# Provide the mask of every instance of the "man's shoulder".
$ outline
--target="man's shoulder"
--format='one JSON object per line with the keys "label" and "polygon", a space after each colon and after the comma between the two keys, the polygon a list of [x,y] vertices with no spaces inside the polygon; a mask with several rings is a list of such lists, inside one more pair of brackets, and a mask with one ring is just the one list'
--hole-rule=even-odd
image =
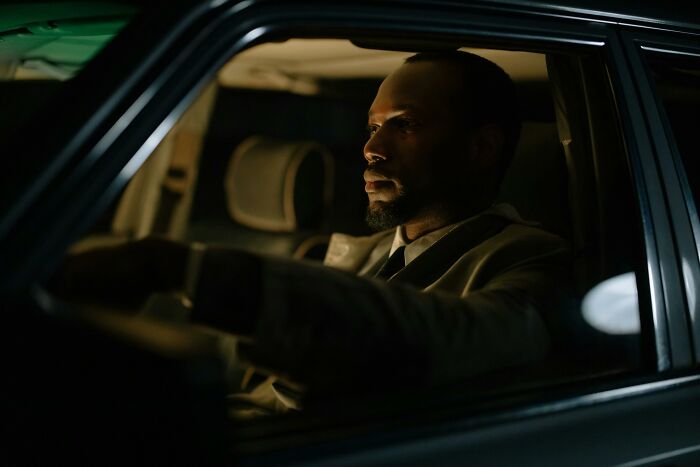
{"label": "man's shoulder", "polygon": [[500,235],[505,239],[515,242],[537,242],[566,245],[567,241],[560,236],[539,226],[527,225],[513,223],[509,223],[503,230]]}
{"label": "man's shoulder", "polygon": [[565,239],[554,233],[543,228],[539,222],[535,222],[523,219],[514,207],[508,204],[502,203],[483,213],[485,215],[499,220],[504,226],[500,232],[489,239],[496,243],[513,244],[523,244],[532,246],[557,247],[566,249],[569,248],[568,243]]}
{"label": "man's shoulder", "polygon": [[507,255],[513,260],[526,257],[554,256],[566,260],[570,259],[571,251],[569,243],[563,238],[556,234],[537,226],[514,223],[509,223],[502,231],[487,240],[480,245],[480,249],[493,255]]}
{"label": "man's shoulder", "polygon": [[570,255],[570,247],[568,242],[558,235],[542,228],[539,223],[524,220],[511,208],[507,205],[508,209],[491,209],[467,221],[453,229],[449,234],[457,237],[446,243],[456,249],[464,249],[462,254],[466,258],[482,260],[486,258],[496,259],[501,258],[512,262],[534,257],[554,256],[566,260]]}

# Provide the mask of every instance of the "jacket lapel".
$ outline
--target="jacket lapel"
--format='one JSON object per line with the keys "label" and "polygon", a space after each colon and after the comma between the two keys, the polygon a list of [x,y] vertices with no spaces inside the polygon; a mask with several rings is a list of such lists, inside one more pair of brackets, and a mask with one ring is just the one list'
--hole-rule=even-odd
{"label": "jacket lapel", "polygon": [[511,222],[507,219],[496,215],[485,214],[467,221],[451,230],[406,266],[388,279],[388,281],[406,283],[423,289],[438,279],[465,253],[501,231]]}

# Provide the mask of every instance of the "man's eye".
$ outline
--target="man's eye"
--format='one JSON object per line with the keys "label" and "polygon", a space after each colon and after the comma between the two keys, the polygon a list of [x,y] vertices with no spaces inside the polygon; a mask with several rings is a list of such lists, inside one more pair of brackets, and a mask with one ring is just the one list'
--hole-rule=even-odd
{"label": "man's eye", "polygon": [[371,136],[372,136],[378,131],[379,127],[378,125],[371,124],[367,126],[367,131],[370,137]]}
{"label": "man's eye", "polygon": [[417,128],[417,123],[414,121],[410,119],[403,118],[401,119],[397,119],[396,121],[396,125],[399,130],[403,132],[409,132]]}

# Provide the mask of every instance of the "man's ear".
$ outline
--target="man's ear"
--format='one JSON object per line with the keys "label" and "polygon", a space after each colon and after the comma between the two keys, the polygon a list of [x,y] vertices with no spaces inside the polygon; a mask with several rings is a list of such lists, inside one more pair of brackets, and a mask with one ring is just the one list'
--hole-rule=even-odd
{"label": "man's ear", "polygon": [[494,123],[490,123],[483,125],[476,129],[474,133],[473,144],[476,151],[477,159],[478,163],[484,168],[491,168],[498,164],[502,156],[505,142],[505,135],[502,127]]}

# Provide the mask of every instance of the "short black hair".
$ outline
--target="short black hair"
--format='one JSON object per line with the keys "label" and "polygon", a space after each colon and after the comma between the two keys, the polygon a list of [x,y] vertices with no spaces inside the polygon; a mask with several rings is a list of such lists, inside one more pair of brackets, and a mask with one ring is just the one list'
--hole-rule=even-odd
{"label": "short black hair", "polygon": [[515,84],[507,73],[498,65],[476,54],[457,50],[435,51],[418,53],[406,59],[404,63],[426,62],[446,62],[456,64],[464,70],[464,90],[467,100],[464,104],[464,108],[471,111],[467,119],[471,128],[477,128],[482,125],[494,123],[500,126],[504,132],[504,148],[497,174],[500,182],[512,160],[516,149],[521,129],[521,120],[519,102]]}

